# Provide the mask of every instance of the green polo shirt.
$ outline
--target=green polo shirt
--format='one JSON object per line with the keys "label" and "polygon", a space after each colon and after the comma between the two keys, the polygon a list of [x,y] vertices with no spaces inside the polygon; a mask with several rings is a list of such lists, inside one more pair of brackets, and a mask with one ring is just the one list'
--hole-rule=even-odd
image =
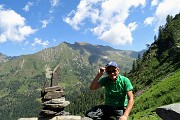
{"label": "green polo shirt", "polygon": [[100,85],[105,87],[105,105],[115,106],[116,107],[120,107],[127,106],[128,103],[127,92],[132,90],[133,88],[133,87],[129,79],[128,78],[124,76],[118,75],[118,76],[115,82],[112,81],[108,76],[106,77],[101,78],[99,81]]}

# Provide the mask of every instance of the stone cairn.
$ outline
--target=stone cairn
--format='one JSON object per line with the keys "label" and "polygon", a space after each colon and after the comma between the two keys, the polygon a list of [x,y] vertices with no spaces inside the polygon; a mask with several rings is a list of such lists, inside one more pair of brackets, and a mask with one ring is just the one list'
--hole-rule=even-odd
{"label": "stone cairn", "polygon": [[42,107],[43,105],[42,109],[39,114],[39,118],[45,118],[50,117],[61,116],[69,115],[69,112],[65,112],[64,108],[70,104],[70,102],[65,100],[65,96],[64,92],[63,87],[54,85],[59,83],[58,82],[60,66],[59,65],[52,71],[48,66],[46,69],[46,82],[44,86],[44,87],[41,92],[41,95]]}
{"label": "stone cairn", "polygon": [[67,112],[64,110],[66,106],[67,106],[71,103],[70,102],[65,100],[65,96],[63,87],[59,86],[57,86],[59,78],[60,65],[59,67],[59,65],[52,71],[48,66],[46,69],[46,81],[44,85],[44,87],[41,92],[42,109],[39,114],[38,118],[34,117],[35,118],[21,118],[17,120],[92,120],[92,119],[85,117],[82,118],[81,116],[72,115],[71,116],[69,112]]}

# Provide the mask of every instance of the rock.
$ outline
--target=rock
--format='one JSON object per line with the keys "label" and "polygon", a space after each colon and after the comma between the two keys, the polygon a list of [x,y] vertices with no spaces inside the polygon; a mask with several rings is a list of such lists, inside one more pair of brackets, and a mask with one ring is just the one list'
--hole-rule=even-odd
{"label": "rock", "polygon": [[52,103],[57,104],[65,101],[65,97],[60,97],[62,98],[55,99],[51,99],[50,103]]}
{"label": "rock", "polygon": [[48,117],[52,116],[50,117],[54,116],[56,116],[54,115],[58,113],[57,112],[49,110],[43,110],[39,113],[39,117]]}
{"label": "rock", "polygon": [[46,92],[55,91],[63,91],[63,87],[59,86],[54,86],[50,87],[46,87],[44,91]]}
{"label": "rock", "polygon": [[48,99],[46,100],[51,99],[55,99],[60,98],[65,96],[64,91],[52,91],[54,92],[50,91],[52,92],[47,92],[47,94],[45,94],[44,98],[45,100]]}
{"label": "rock", "polygon": [[57,104],[61,103],[65,101],[65,97],[63,97],[56,99],[52,99],[48,101],[46,101],[43,103],[41,104]]}
{"label": "rock", "polygon": [[17,120],[38,120],[38,118],[20,118]]}
{"label": "rock", "polygon": [[64,101],[64,102],[57,104],[43,104],[48,108],[63,108],[69,105],[71,103],[68,101]]}
{"label": "rock", "polygon": [[55,120],[81,120],[81,116],[57,116]]}
{"label": "rock", "polygon": [[[82,120],[82,119],[81,116],[77,116],[72,115],[68,116],[56,116],[52,118],[21,118],[17,120]],[[86,119],[82,118],[84,119],[83,120],[93,120],[88,118]]]}
{"label": "rock", "polygon": [[156,108],[156,112],[158,116],[164,120],[180,120],[180,103],[175,103],[173,104],[168,105],[164,106],[163,106]]}
{"label": "rock", "polygon": [[93,120],[93,119],[86,117],[84,117],[80,120]]}

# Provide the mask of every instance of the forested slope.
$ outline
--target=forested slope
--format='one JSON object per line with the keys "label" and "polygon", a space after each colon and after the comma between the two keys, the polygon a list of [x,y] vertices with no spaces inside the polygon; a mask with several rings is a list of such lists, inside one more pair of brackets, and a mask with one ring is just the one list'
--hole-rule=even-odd
{"label": "forested slope", "polygon": [[155,41],[149,47],[149,48],[144,54],[142,58],[139,55],[138,59],[133,62],[133,64],[132,69],[128,75],[132,81],[135,88],[134,90],[135,94],[135,103],[134,107],[132,111],[131,119],[136,120],[136,119],[145,120],[154,120],[161,119],[156,115],[155,111],[156,107],[160,107],[160,106],[178,102],[179,104],[180,102],[180,93],[179,95],[180,89],[179,87],[180,83],[180,14],[177,14],[174,18],[171,16],[167,16],[167,22],[164,26],[160,26],[159,31],[158,37],[155,36],[154,39]]}
{"label": "forested slope", "polygon": [[128,75],[131,79],[132,80],[134,85],[135,85],[135,92],[150,86],[156,84],[167,76],[170,75],[178,69],[180,68],[180,41],[180,14],[178,14],[173,18],[167,15],[167,22],[164,26],[160,26],[159,28],[159,32],[158,36],[154,36],[154,43],[150,44],[148,50],[144,53],[143,57],[139,56],[138,57],[133,63],[132,69]]}

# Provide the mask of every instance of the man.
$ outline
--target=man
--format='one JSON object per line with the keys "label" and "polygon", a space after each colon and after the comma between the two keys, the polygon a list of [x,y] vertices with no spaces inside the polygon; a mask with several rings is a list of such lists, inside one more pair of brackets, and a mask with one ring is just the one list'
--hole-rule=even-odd
{"label": "man", "polygon": [[[86,113],[86,116],[90,117],[94,119],[99,119],[103,120],[107,119],[108,120],[111,116],[115,116],[117,120],[127,120],[130,112],[132,108],[134,103],[133,92],[132,93],[133,87],[130,81],[127,77],[119,75],[120,71],[116,62],[110,61],[105,67],[101,67],[98,72],[96,76],[92,82],[90,86],[91,91],[92,90],[95,90],[99,88],[104,87],[105,89],[105,105],[103,105],[97,106],[93,108]],[[107,73],[107,76],[102,78],[100,77],[105,73]]]}

